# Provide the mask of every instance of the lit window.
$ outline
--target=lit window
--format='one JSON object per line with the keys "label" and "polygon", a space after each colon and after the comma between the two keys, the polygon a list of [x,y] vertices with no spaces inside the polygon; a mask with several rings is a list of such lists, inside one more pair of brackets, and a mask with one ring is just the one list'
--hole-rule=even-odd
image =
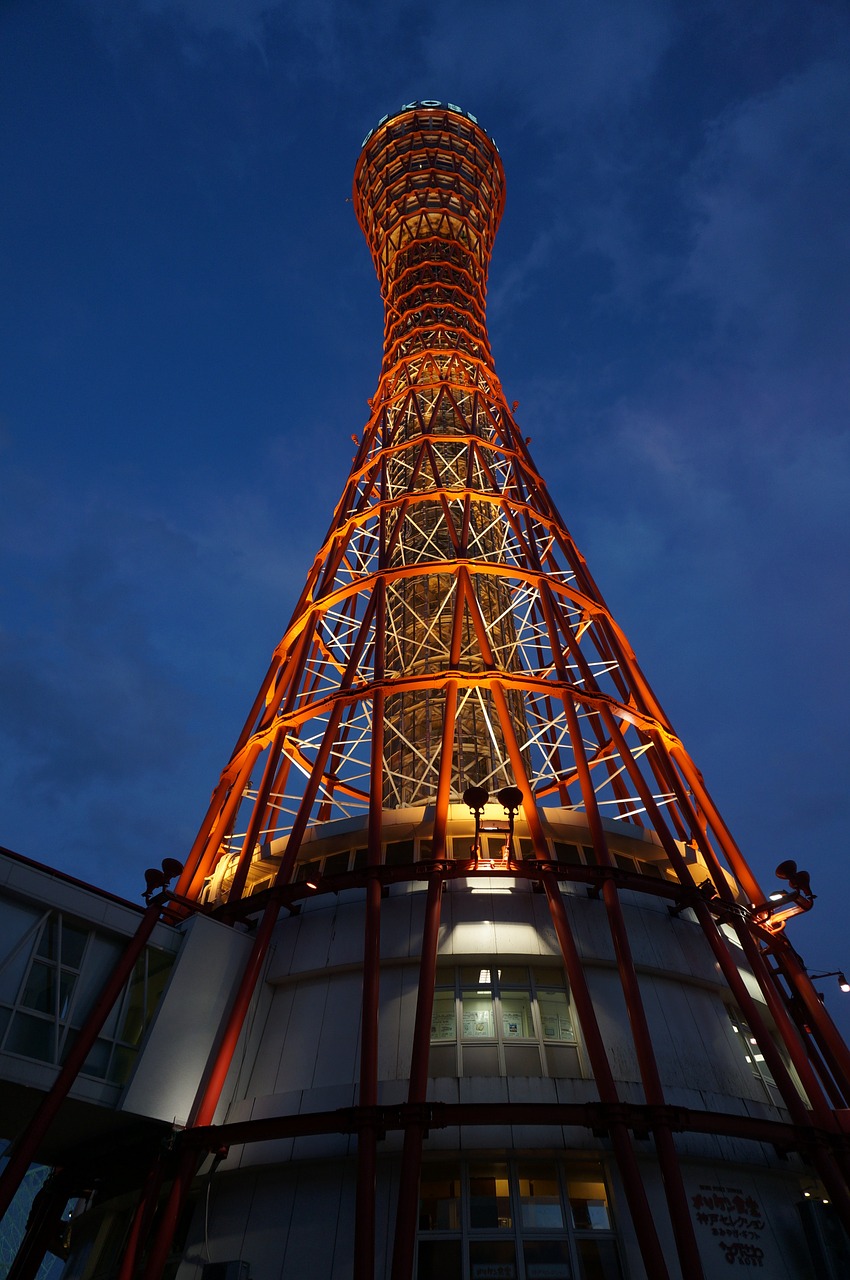
{"label": "lit window", "polygon": [[734,1039],[747,1065],[756,1079],[762,1086],[770,1101],[777,1105],[783,1105],[782,1098],[773,1076],[755,1035],[738,1010],[728,1009]]}
{"label": "lit window", "polygon": [[485,962],[459,968],[438,968],[431,1025],[431,1075],[547,1075],[573,1077],[580,1075],[575,1029],[563,970],[539,965],[530,970],[525,966],[489,964]]}
{"label": "lit window", "polygon": [[601,1161],[580,1158],[534,1159],[424,1163],[421,1170],[419,1225],[416,1280],[477,1280],[524,1275],[527,1280],[620,1280],[622,1274]]}

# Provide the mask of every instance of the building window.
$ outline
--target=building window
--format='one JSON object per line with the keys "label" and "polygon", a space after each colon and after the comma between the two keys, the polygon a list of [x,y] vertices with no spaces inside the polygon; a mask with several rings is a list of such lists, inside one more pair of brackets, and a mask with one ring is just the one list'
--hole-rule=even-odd
{"label": "building window", "polygon": [[782,1096],[754,1034],[737,1009],[728,1008],[733,1033],[740,1050],[755,1079],[760,1083],[769,1101],[779,1107],[784,1106]]}
{"label": "building window", "polygon": [[[121,952],[124,942],[104,935],[57,912],[47,912],[18,941],[0,965],[12,975],[20,975],[17,991],[0,986],[0,1046],[4,1052],[56,1065],[62,1063],[74,1034],[83,1024]],[[86,1074],[120,1083],[127,1079],[144,1032],[151,1019],[174,959],[172,954],[148,946],[137,962],[133,975],[109,1015],[82,1070]]]}
{"label": "building window", "polygon": [[580,1075],[576,1037],[565,977],[560,968],[539,966],[531,968],[484,961],[474,966],[438,967],[433,1005],[429,1075],[433,1076],[540,1075],[573,1077]]}
{"label": "building window", "polygon": [[567,1160],[550,1158],[423,1163],[421,1174],[416,1280],[550,1280],[620,1280],[622,1275],[602,1164],[586,1159]]}

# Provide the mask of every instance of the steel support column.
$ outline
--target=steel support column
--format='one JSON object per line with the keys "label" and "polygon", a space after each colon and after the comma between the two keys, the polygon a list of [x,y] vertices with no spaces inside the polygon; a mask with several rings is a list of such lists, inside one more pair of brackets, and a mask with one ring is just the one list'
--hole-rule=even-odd
{"label": "steel support column", "polygon": [[[438,871],[430,875],[424,923],[408,1096],[410,1106],[420,1106],[426,1102],[431,1026],[432,1020],[443,884],[442,874]],[[415,1240],[417,1224],[418,1192],[424,1129],[421,1123],[412,1123],[405,1127],[392,1262],[392,1280],[410,1280],[413,1274]]]}
{"label": "steel support column", "polygon": [[[542,871],[541,877],[577,1011],[590,1063],[601,1101],[616,1111],[619,1099],[580,959],[570,929],[557,881],[550,872]],[[669,1273],[655,1228],[635,1154],[626,1125],[612,1118],[608,1126],[621,1175],[633,1225],[647,1274],[653,1280],[668,1280]]]}

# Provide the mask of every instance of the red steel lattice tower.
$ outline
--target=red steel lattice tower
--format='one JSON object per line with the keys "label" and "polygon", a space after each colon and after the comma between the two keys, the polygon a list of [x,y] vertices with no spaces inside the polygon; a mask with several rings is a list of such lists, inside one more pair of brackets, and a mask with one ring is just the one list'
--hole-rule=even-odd
{"label": "red steel lattice tower", "polygon": [[[214,1124],[234,1050],[276,931],[306,898],[353,888],[362,893],[362,999],[357,1106],[334,1123],[358,1133],[354,1265],[357,1280],[375,1275],[375,1193],[379,1135],[393,1129],[405,1135],[397,1170],[392,1277],[409,1280],[414,1264],[419,1174],[425,1134],[439,1124],[581,1126],[608,1141],[643,1266],[650,1277],[706,1275],[683,1176],[679,1134],[724,1135],[794,1151],[814,1170],[845,1223],[850,1223],[845,1115],[850,1095],[850,1058],[783,931],[787,918],[812,904],[806,876],[786,863],[789,890],[779,902],[767,901],[606,605],[549,494],[497,379],[485,324],[487,266],[504,202],[504,174],[496,146],[472,117],[449,105],[411,103],[368,135],[354,173],[354,206],[375,263],[386,311],[382,372],[342,497],[180,877],[172,911],[207,911],[225,921],[255,921],[254,947],[177,1148],[179,1157],[138,1210],[121,1276],[130,1277],[151,1194],[165,1197],[158,1232],[143,1265],[150,1278],[161,1275],[175,1223],[204,1151],[312,1130],[304,1115],[240,1125]],[[566,975],[595,1097],[590,1101],[551,1104],[461,1103],[441,1114],[429,1099],[429,1048],[445,886],[467,890],[480,878],[538,892]],[[730,1001],[741,1012],[779,1095],[774,1117],[673,1107],[651,1028],[632,918],[635,903],[653,904],[671,930],[688,921],[697,929]],[[407,1102],[394,1110],[380,1104],[377,1064],[381,1022],[381,916],[389,886],[424,887]],[[638,1102],[613,1068],[575,921],[585,906],[604,918],[636,1068]],[[665,1206],[649,1205],[643,1168],[650,1133]],[[363,845],[343,858],[328,841],[347,824]],[[463,803],[464,793],[498,834],[488,846]],[[580,834],[568,855],[557,835],[565,823]],[[641,858],[623,853],[622,832],[648,852]],[[484,801],[499,792],[514,817]],[[311,1132],[331,1132],[335,1124],[322,1115]],[[402,823],[418,842],[397,838]]]}

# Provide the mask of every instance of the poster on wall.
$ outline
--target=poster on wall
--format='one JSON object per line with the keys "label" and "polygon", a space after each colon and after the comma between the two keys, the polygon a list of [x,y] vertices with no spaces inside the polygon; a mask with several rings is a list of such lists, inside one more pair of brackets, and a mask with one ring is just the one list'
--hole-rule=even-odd
{"label": "poster on wall", "polygon": [[570,1020],[564,1015],[541,1013],[544,1039],[568,1040],[572,1039]]}
{"label": "poster on wall", "polygon": [[455,1036],[455,1015],[453,1011],[447,1012],[442,1012],[438,1011],[434,1013],[431,1029],[431,1036],[432,1040],[454,1040]]}
{"label": "poster on wall", "polygon": [[751,1269],[764,1269],[766,1260],[764,1232],[766,1227],[765,1217],[759,1202],[752,1193],[741,1186],[716,1183],[701,1183],[690,1198],[698,1238],[702,1254],[714,1260],[713,1275],[728,1268],[747,1267]]}
{"label": "poster on wall", "polygon": [[464,1011],[463,1018],[463,1037],[468,1038],[492,1038],[493,1034],[491,1022],[491,1013],[489,1009]]}

